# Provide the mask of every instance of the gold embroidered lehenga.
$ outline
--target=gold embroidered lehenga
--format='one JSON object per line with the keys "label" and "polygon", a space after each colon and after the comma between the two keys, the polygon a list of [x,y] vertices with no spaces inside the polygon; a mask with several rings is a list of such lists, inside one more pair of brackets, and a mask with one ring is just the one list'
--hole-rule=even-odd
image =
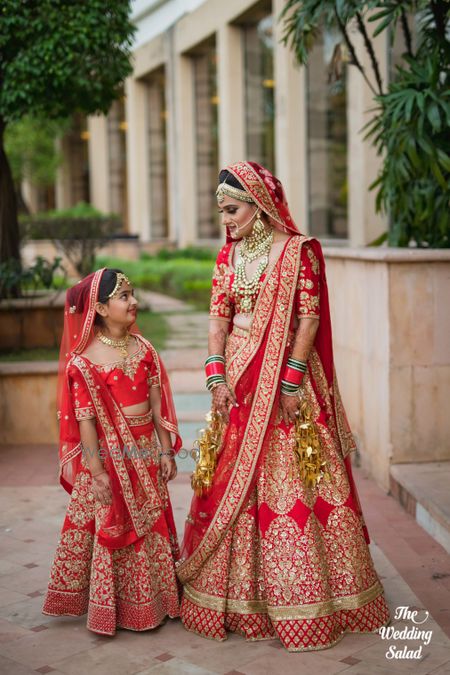
{"label": "gold embroidered lehenga", "polygon": [[[194,496],[187,520],[181,560],[176,571],[184,587],[180,616],[186,628],[211,639],[226,640],[226,630],[238,632],[251,641],[278,637],[289,651],[323,649],[336,643],[346,631],[374,631],[389,621],[389,611],[368,548],[369,539],[352,476],[350,458],[354,444],[341,401],[333,365],[329,311],[324,262],[319,242],[301,235],[291,220],[280,182],[266,170],[254,163],[240,163],[228,168],[276,226],[290,234],[280,258],[262,280],[249,333],[231,325],[225,353],[227,379],[240,406],[232,409],[224,434],[212,488],[205,496]],[[320,323],[303,383],[304,394],[314,413],[322,450],[332,480],[307,489],[300,479],[294,457],[295,434],[293,424],[285,425],[279,407],[280,375],[292,348],[296,318],[317,317]],[[229,319],[239,310],[233,291],[232,243],[225,244],[218,256],[213,281],[211,316]]]}
{"label": "gold embroidered lehenga", "polygon": [[[161,476],[159,451],[152,411],[139,415],[125,415],[121,409],[150,399],[150,387],[159,387],[161,392],[161,423],[173,436],[176,450],[181,446],[169,383],[163,364],[153,346],[132,328],[137,345],[134,353],[120,361],[106,365],[93,364],[82,353],[91,338],[99,278],[103,270],[99,270],[76,285],[77,304],[70,308],[66,302],[59,397],[61,483],[71,496],[54,560],[43,610],[44,614],[78,616],[87,613],[87,627],[97,633],[113,635],[118,627],[139,631],[148,630],[160,625],[166,616],[174,617],[179,615],[179,589],[175,571],[175,562],[179,555],[177,536],[167,487]],[[91,475],[81,443],[78,421],[95,418],[101,456],[111,480],[112,505],[102,506],[93,496]]]}

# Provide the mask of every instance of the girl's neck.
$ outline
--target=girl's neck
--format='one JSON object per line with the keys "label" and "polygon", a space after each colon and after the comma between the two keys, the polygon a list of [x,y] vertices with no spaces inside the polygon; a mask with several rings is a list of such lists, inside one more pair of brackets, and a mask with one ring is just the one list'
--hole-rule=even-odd
{"label": "girl's neck", "polygon": [[128,326],[114,325],[104,325],[100,328],[100,332],[106,337],[114,339],[121,339],[125,337],[128,333]]}

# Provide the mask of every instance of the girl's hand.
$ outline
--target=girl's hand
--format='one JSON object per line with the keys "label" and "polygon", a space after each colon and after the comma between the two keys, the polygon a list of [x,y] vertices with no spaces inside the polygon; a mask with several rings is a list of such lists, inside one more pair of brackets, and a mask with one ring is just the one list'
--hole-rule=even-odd
{"label": "girl's hand", "polygon": [[298,396],[292,396],[284,394],[281,394],[280,399],[280,405],[281,409],[282,417],[286,425],[288,425],[294,421],[298,415],[299,409],[299,400]]}
{"label": "girl's hand", "polygon": [[160,459],[161,472],[163,480],[166,482],[175,478],[177,474],[177,466],[174,458],[172,458],[166,455],[162,455]]}
{"label": "girl's hand", "polygon": [[220,413],[225,423],[229,423],[229,411],[231,407],[236,405],[236,398],[234,394],[226,384],[220,384],[214,388],[212,392],[212,407],[219,413]]}
{"label": "girl's hand", "polygon": [[104,472],[92,477],[92,487],[94,498],[98,501],[103,505],[108,505],[112,503],[112,495],[110,481],[109,476],[105,470]]}

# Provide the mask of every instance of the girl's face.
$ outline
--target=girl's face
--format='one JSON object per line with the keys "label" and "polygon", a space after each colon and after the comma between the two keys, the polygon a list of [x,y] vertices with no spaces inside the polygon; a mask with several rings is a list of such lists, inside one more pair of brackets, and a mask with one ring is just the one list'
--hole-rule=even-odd
{"label": "girl's face", "polygon": [[108,303],[97,303],[96,309],[105,322],[106,326],[110,325],[130,327],[136,320],[138,303],[134,295],[134,290],[132,286],[127,283],[123,282],[115,296],[109,299]]}
{"label": "girl's face", "polygon": [[221,224],[229,229],[230,236],[234,239],[239,239],[250,235],[252,231],[256,216],[259,212],[258,207],[254,204],[238,200],[225,195],[223,200],[219,205],[219,212],[221,215]]}

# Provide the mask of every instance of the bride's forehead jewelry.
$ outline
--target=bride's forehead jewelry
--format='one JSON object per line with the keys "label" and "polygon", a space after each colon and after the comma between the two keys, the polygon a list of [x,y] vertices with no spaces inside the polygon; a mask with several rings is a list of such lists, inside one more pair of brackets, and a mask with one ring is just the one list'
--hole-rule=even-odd
{"label": "bride's forehead jewelry", "polygon": [[125,274],[121,273],[117,273],[117,276],[116,283],[113,290],[108,296],[108,298],[113,298],[119,291],[121,287],[124,283],[130,285],[131,285],[130,281],[129,280]]}
{"label": "bride's forehead jewelry", "polygon": [[232,198],[250,203],[252,203],[253,199],[248,192],[227,184],[228,183],[224,182],[218,185],[216,192],[216,196],[219,205],[223,202],[226,195]]}

